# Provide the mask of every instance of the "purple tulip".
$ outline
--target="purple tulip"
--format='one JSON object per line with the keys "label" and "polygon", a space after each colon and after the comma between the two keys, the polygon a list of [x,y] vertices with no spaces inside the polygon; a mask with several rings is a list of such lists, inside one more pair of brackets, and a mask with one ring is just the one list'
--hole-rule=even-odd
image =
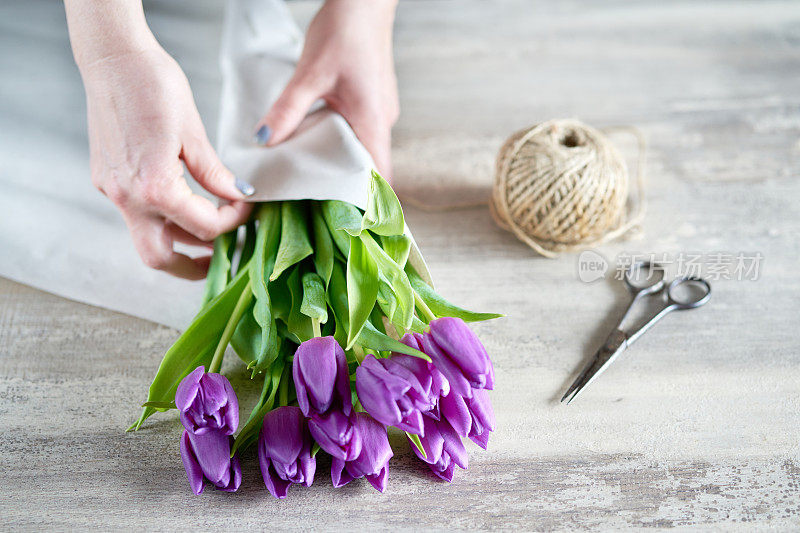
{"label": "purple tulip", "polygon": [[261,471],[266,487],[273,496],[279,499],[285,498],[290,484],[301,484],[307,486],[312,484],[316,467],[316,460],[311,454],[312,443],[306,420],[299,408],[292,406],[284,406],[271,411],[265,415],[258,445],[258,454]]}
{"label": "purple tulip", "polygon": [[354,460],[346,461],[334,457],[331,469],[331,476],[334,487],[342,487],[354,479],[365,477],[370,484],[380,492],[384,492],[388,478],[388,461],[394,455],[388,440],[386,429],[381,423],[364,413],[355,413],[354,416],[356,429],[363,440],[360,454]]}
{"label": "purple tulip", "polygon": [[237,457],[230,458],[230,448],[233,438],[218,430],[211,430],[196,434],[185,429],[182,436],[180,447],[182,460],[193,492],[198,495],[203,492],[205,479],[209,481],[219,489],[228,492],[234,492],[239,488],[241,481],[241,468]]}
{"label": "purple tulip", "polygon": [[340,411],[349,416],[352,410],[352,403],[346,357],[343,350],[332,336],[316,337],[300,344],[295,353],[293,363],[293,376],[297,392],[297,400],[304,416],[322,415],[332,411]]}
{"label": "purple tulip", "polygon": [[177,387],[175,399],[176,406],[180,412],[180,420],[188,432],[198,435],[219,431],[225,435],[232,435],[238,427],[239,419],[238,399],[229,381],[223,375],[216,373],[206,373],[204,367],[200,366],[185,377]]}
{"label": "purple tulip", "polygon": [[446,419],[459,436],[468,437],[481,447],[486,449],[490,432],[494,430],[495,424],[494,412],[487,391],[483,389],[475,389],[472,398],[466,398],[454,393],[444,396],[440,400],[441,415]]}
{"label": "purple tulip", "polygon": [[448,482],[452,481],[455,465],[465,470],[468,466],[468,457],[465,447],[453,427],[445,420],[438,421],[428,417],[424,417],[425,429],[425,435],[420,438],[425,454],[424,458],[413,442],[411,446],[417,456],[428,464],[435,475]]}
{"label": "purple tulip", "polygon": [[[393,353],[392,359],[411,370],[417,378],[433,406],[431,409],[423,413],[437,420],[439,419],[439,397],[450,393],[450,387],[449,383],[442,373],[432,364],[420,358],[397,353]],[[400,340],[405,344],[418,350],[423,351],[422,343],[423,335],[418,333],[408,333]]]}
{"label": "purple tulip", "polygon": [[435,405],[436,399],[430,397],[430,390],[425,391],[414,373],[399,361],[404,357],[417,359],[424,363],[427,363],[419,358],[398,355],[391,358],[376,359],[373,355],[368,355],[356,371],[356,388],[359,400],[366,411],[382,424],[395,426],[404,431],[416,434],[422,433],[422,413],[431,410]]}
{"label": "purple tulip", "polygon": [[340,411],[332,411],[325,416],[315,415],[309,419],[309,427],[311,435],[321,448],[334,457],[344,460],[353,460],[360,454],[362,447],[362,439],[353,420],[353,414],[346,416]]}
{"label": "purple tulip", "polygon": [[485,349],[477,337],[460,318],[445,317],[433,320],[430,324],[430,332],[422,337],[422,343],[423,351],[432,359],[435,366],[442,372],[449,382],[451,390],[464,397],[472,397],[472,389],[492,389],[494,384],[494,373],[491,361]]}
{"label": "purple tulip", "polygon": [[295,352],[293,363],[293,374],[299,407],[305,416],[309,417],[309,428],[313,437],[325,451],[335,457],[345,460],[355,459],[361,451],[361,440],[351,418],[353,411],[349,376],[346,358],[343,350],[331,336],[313,338],[301,344]]}

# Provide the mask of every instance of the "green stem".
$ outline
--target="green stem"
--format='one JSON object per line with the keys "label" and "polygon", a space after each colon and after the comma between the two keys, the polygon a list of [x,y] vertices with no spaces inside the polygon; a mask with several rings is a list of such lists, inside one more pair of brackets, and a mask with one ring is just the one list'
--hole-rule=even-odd
{"label": "green stem", "polygon": [[436,316],[427,305],[419,294],[414,290],[414,296],[415,304],[422,316],[428,324],[432,321],[436,319]]}
{"label": "green stem", "polygon": [[228,321],[217,346],[211,362],[208,369],[208,373],[213,373],[218,372],[221,366],[225,351],[242,316],[252,300],[253,295],[250,281],[248,281]]}
{"label": "green stem", "polygon": [[282,374],[278,392],[279,400],[279,406],[284,406],[288,405],[288,399],[289,381],[291,377],[291,365],[285,365]]}
{"label": "green stem", "polygon": [[314,333],[314,337],[321,337],[321,327],[320,320],[316,318],[311,319],[312,323],[313,333]]}

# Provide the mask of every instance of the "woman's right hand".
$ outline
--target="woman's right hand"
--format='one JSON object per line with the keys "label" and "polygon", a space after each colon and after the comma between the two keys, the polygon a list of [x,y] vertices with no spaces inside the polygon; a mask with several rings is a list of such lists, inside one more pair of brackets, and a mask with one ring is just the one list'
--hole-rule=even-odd
{"label": "woman's right hand", "polygon": [[[67,12],[73,46],[86,90],[92,183],[121,210],[139,255],[148,266],[188,279],[200,279],[205,276],[210,256],[192,258],[173,250],[173,243],[207,244],[220,234],[232,230],[248,219],[252,205],[242,201],[254,191],[249,184],[238,182],[219,160],[207,137],[186,78],[179,66],[157,43],[147,28],[140,4],[133,2],[101,4],[72,0],[67,2]],[[202,188],[231,203],[218,207],[209,200],[193,193],[185,180],[182,162]]]}

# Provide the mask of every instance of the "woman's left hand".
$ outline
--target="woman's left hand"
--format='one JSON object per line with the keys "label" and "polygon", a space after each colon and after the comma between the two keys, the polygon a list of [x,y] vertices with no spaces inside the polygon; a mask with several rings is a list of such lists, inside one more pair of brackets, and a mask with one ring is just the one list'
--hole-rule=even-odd
{"label": "woman's left hand", "polygon": [[371,155],[380,172],[388,179],[391,174],[391,130],[399,115],[399,106],[392,51],[392,30],[396,0],[327,0],[309,26],[304,49],[295,72],[279,98],[258,124],[255,139],[260,145],[273,146],[285,140],[294,132],[316,100],[321,99],[346,119],[361,142]]}

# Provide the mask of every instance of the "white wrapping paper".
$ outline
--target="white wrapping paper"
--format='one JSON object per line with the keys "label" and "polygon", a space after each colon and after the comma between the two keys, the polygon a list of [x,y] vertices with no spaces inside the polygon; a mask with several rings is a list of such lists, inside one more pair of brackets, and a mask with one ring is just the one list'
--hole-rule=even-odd
{"label": "white wrapping paper", "polygon": [[[53,1],[33,1],[4,4],[0,10],[0,44],[5,52],[0,65],[0,276],[75,300],[137,316],[177,328],[186,327],[196,311],[204,282],[187,282],[143,266],[117,209],[90,185],[82,89],[69,50],[62,5]],[[277,97],[291,74],[302,47],[302,36],[283,3],[277,0],[232,0],[228,2],[221,55],[222,83],[218,138],[221,157],[236,175],[256,186],[255,200],[316,199],[340,199],[364,206],[372,161],[341,116],[319,107],[303,122],[295,136],[276,148],[262,148],[252,144],[253,127]],[[220,86],[208,82],[208,61],[218,61],[207,40],[214,35],[213,3],[172,2],[161,16],[154,5],[147,18],[169,51],[180,50],[176,57],[189,75],[202,114],[202,100]]]}
{"label": "white wrapping paper", "polygon": [[335,199],[349,202],[363,208],[366,203],[370,171],[375,165],[342,116],[326,108],[319,101],[291,138],[271,149],[258,146],[252,142],[256,121],[271,107],[294,72],[295,64],[302,50],[302,36],[282,0],[229,0],[221,56],[223,83],[218,136],[219,154],[225,164],[239,177],[255,186],[254,200]]}

